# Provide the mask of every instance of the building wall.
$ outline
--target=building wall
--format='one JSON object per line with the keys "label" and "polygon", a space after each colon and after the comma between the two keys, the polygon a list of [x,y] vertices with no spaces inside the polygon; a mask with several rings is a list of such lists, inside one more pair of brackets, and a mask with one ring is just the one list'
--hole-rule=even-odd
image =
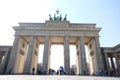
{"label": "building wall", "polygon": [[6,72],[6,70],[9,58],[12,46],[0,46],[0,61],[1,59],[0,68],[0,74],[2,74]]}

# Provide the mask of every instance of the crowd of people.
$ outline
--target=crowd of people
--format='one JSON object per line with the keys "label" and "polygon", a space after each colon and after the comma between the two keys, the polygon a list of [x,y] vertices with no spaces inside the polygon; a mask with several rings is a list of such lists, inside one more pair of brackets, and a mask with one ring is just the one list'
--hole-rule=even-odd
{"label": "crowd of people", "polygon": [[44,71],[41,69],[38,70],[38,74],[41,75],[65,75],[65,71],[63,67],[61,65],[60,67],[56,72],[54,69],[50,69],[46,71]]}
{"label": "crowd of people", "polygon": [[119,71],[116,69],[108,69],[110,70],[106,70],[96,71],[96,74],[94,75],[99,76],[119,76]]}
{"label": "crowd of people", "polygon": [[[63,67],[61,65],[60,67],[56,72],[54,69],[50,69],[46,71],[41,70],[43,69],[38,70],[38,74],[41,75],[65,75],[66,73]],[[104,69],[105,70],[97,71],[94,73],[92,74],[95,76],[120,76],[119,74],[120,74],[118,70],[112,69],[108,70]],[[71,72],[71,75],[76,75],[76,73],[75,72]],[[87,74],[85,71],[83,75],[89,75],[91,74]]]}

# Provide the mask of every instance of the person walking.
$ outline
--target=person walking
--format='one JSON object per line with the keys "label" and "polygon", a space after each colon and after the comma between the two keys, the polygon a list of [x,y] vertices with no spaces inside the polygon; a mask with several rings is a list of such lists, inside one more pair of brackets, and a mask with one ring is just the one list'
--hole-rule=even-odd
{"label": "person walking", "polygon": [[33,76],[34,75],[35,69],[33,66],[32,71]]}

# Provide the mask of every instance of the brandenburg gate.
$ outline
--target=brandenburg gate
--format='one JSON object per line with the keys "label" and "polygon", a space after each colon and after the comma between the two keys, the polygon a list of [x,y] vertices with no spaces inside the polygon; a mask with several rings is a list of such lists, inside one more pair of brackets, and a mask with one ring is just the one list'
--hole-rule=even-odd
{"label": "brandenburg gate", "polygon": [[[89,51],[88,50],[89,54],[87,56],[91,56],[91,65],[93,65],[92,70],[95,74],[95,72],[103,69],[103,64],[100,46],[99,39],[99,31],[102,29],[96,27],[96,24],[79,23],[70,23],[68,20],[67,22],[66,15],[64,19],[62,19],[61,15],[56,17],[54,15],[54,19],[53,19],[50,14],[50,20],[45,21],[45,23],[19,23],[19,26],[15,26],[13,27],[15,31],[15,37],[12,49],[11,50],[6,72],[12,71],[10,72],[15,73],[31,74],[32,72],[32,68],[35,68],[35,72],[37,72],[38,57],[39,51],[39,45],[44,44],[43,63],[43,70],[46,71],[50,68],[50,64],[51,46],[53,44],[60,44],[64,45],[64,66],[66,74],[70,74],[70,47],[69,49],[70,44],[72,44],[76,45],[76,49],[77,51],[76,55],[77,69],[77,74],[85,74],[85,73],[87,70],[87,64],[86,57],[85,45],[88,47]],[[58,57],[60,56],[55,56]]]}

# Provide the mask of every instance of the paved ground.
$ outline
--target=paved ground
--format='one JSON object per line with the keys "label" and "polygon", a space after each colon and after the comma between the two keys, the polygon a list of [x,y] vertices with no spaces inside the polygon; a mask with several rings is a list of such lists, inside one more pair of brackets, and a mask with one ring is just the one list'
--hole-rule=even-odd
{"label": "paved ground", "polygon": [[0,75],[0,80],[120,80],[120,77],[103,77],[89,76],[65,76],[67,75],[63,76],[59,75],[60,76],[54,75],[47,76],[49,75],[45,76],[37,75]]}

